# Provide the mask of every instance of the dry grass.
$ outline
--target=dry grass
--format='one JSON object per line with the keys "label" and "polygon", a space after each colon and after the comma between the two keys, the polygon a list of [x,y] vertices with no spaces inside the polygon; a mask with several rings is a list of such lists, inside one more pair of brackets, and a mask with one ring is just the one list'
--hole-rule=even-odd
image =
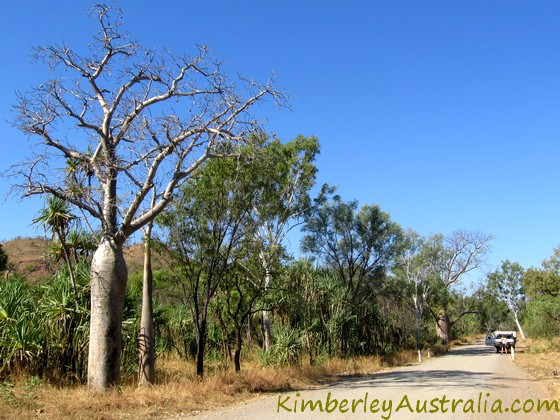
{"label": "dry grass", "polygon": [[[141,418],[148,419],[177,416],[183,414],[195,414],[201,411],[218,408],[252,398],[262,393],[308,388],[341,379],[370,374],[393,366],[410,364],[417,362],[417,354],[413,351],[404,351],[389,359],[381,357],[361,357],[350,359],[334,358],[320,361],[315,367],[308,364],[288,367],[263,367],[256,361],[244,363],[242,372],[236,374],[232,369],[217,365],[208,364],[206,377],[201,381],[196,377],[194,364],[175,358],[158,360],[157,384],[150,387],[139,388],[135,386],[133,378],[125,378],[124,386],[101,395],[90,391],[84,386],[58,387],[40,381],[36,378],[23,377],[13,378],[0,384],[0,419],[124,419]],[[515,363],[551,388],[553,398],[560,398],[560,341],[552,342],[527,340],[518,344],[519,348],[529,346],[526,351],[517,352]]]}
{"label": "dry grass", "polygon": [[515,363],[545,385],[550,390],[552,398],[560,399],[560,337],[551,341],[527,339],[523,341],[518,341],[516,348]]}
{"label": "dry grass", "polygon": [[351,359],[332,358],[314,366],[305,365],[286,367],[262,367],[257,361],[244,364],[242,372],[236,374],[233,370],[217,366],[208,366],[209,373],[202,381],[196,377],[194,364],[173,358],[158,361],[158,382],[155,386],[139,388],[134,385],[132,378],[126,378],[122,387],[100,395],[89,390],[85,386],[57,387],[40,381],[36,378],[14,378],[0,384],[0,418],[13,419],[37,418],[46,419],[117,419],[173,417],[178,414],[195,414],[202,410],[214,409],[252,398],[261,393],[283,391],[313,387],[336,379],[369,374],[391,366],[416,362],[416,352],[404,352],[390,360],[379,357],[362,357]]}

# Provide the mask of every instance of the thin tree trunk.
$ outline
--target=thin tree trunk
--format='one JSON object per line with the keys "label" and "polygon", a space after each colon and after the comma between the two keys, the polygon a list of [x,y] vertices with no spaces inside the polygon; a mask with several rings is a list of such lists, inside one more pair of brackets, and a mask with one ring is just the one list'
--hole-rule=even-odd
{"label": "thin tree trunk", "polygon": [[249,346],[252,342],[252,336],[251,332],[252,326],[252,316],[249,314],[247,317],[247,336],[246,341],[247,339],[247,343]]}
{"label": "thin tree trunk", "polygon": [[265,351],[268,352],[271,350],[272,344],[271,321],[270,320],[270,311],[264,309],[262,317],[263,327],[263,346]]}
{"label": "thin tree trunk", "polygon": [[91,268],[91,308],[89,354],[88,359],[88,386],[93,389],[104,390],[114,385],[118,385],[120,381],[121,339],[122,323],[122,317],[127,279],[127,269],[122,249],[122,245],[115,242],[112,238],[104,237],[98,247],[93,257]]}
{"label": "thin tree trunk", "polygon": [[236,326],[235,331],[236,342],[236,346],[234,354],[234,360],[235,370],[236,372],[240,372],[241,368],[240,363],[240,357],[242,346],[242,335],[241,326]]}
{"label": "thin tree trunk", "polygon": [[515,322],[523,340],[525,340],[525,336],[518,318],[517,312],[514,312],[514,318]]}
{"label": "thin tree trunk", "polygon": [[197,330],[197,353],[196,357],[197,369],[197,375],[202,378],[204,374],[204,353],[206,341],[206,320],[202,319],[199,326]]}
{"label": "thin tree trunk", "polygon": [[144,265],[142,295],[142,307],[140,323],[139,342],[139,359],[138,382],[138,386],[153,384],[155,381],[155,339],[153,317],[153,277],[150,238],[151,228],[149,225],[145,233],[144,256]]}
{"label": "thin tree trunk", "polygon": [[[263,345],[266,352],[270,351],[272,344],[272,337],[270,315],[270,311],[264,310],[262,315],[263,329]],[[270,272],[266,269],[265,282],[265,290],[269,288],[271,280],[271,276]]]}
{"label": "thin tree trunk", "polygon": [[74,275],[70,258],[67,247],[66,242],[62,233],[58,228],[56,231],[62,249],[63,257],[67,266],[75,300],[76,308],[79,304],[78,299],[77,287]]}
{"label": "thin tree trunk", "polygon": [[423,313],[418,310],[416,310],[416,348],[418,355],[418,361],[422,363],[421,348],[421,326],[422,314]]}
{"label": "thin tree trunk", "polygon": [[315,361],[313,356],[314,351],[314,347],[313,347],[311,335],[309,331],[307,331],[306,334],[306,345],[309,357],[309,362],[311,367],[315,365]]}
{"label": "thin tree trunk", "polygon": [[68,270],[71,283],[73,289],[73,293],[76,301],[76,307],[79,304],[78,299],[77,287],[71,261],[65,243],[61,243],[63,254]]}

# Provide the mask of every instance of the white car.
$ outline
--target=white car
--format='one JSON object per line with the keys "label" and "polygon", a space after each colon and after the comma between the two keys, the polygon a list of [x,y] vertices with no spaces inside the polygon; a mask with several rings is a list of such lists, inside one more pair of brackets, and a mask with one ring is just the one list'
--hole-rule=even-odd
{"label": "white car", "polygon": [[515,348],[517,337],[516,331],[501,331],[497,330],[497,331],[488,334],[484,344],[491,346],[493,345],[496,349],[496,353],[500,353],[505,346],[505,352],[508,352]]}

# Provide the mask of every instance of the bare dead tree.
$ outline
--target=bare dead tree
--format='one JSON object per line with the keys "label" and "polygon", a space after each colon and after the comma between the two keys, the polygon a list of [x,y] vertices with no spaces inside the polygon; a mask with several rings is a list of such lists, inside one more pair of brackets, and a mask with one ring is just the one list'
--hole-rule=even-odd
{"label": "bare dead tree", "polygon": [[[73,49],[64,44],[35,48],[35,57],[50,67],[51,79],[27,93],[18,94],[15,125],[40,143],[34,146],[31,158],[12,169],[12,175],[20,177],[16,187],[24,196],[51,194],[70,203],[99,221],[102,237],[91,266],[91,312],[88,383],[92,388],[105,389],[120,381],[121,323],[127,272],[122,250],[125,240],[160,214],[171,201],[176,190],[206,159],[235,153],[237,147],[261,131],[260,123],[248,113],[253,106],[269,97],[282,106],[285,97],[274,89],[271,82],[260,84],[241,77],[236,84],[223,73],[220,63],[211,61],[206,47],[200,46],[193,57],[145,49],[122,29],[122,10],[98,4],[91,15],[98,19],[99,30],[87,50]],[[151,206],[149,194],[154,186],[162,193]],[[72,175],[65,169],[69,160],[74,163]],[[77,176],[86,182],[75,182]]]}
{"label": "bare dead tree", "polygon": [[[448,289],[457,284],[467,274],[481,267],[490,251],[490,243],[494,236],[477,231],[458,230],[441,239],[443,250],[439,266],[439,274],[444,288]],[[444,342],[448,342],[450,338],[450,331],[453,324],[461,317],[469,313],[473,313],[473,308],[471,307],[460,311],[456,320],[450,320],[449,315],[444,305],[437,311],[431,310],[436,322],[436,330],[437,334]]]}

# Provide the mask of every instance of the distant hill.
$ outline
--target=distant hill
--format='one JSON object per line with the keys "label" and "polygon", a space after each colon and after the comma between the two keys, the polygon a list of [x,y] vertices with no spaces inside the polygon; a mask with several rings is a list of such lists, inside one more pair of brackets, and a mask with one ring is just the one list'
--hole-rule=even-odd
{"label": "distant hill", "polygon": [[49,243],[48,239],[36,237],[37,238],[16,238],[2,243],[2,246],[8,257],[8,264],[17,272],[24,274],[29,280],[34,281],[48,274],[47,264],[45,258],[48,249]]}
{"label": "distant hill", "polygon": [[[2,247],[8,256],[8,264],[17,272],[24,274],[28,280],[33,282],[47,275],[52,274],[49,269],[45,256],[48,250],[50,240],[39,237],[33,238],[16,238],[2,243]],[[142,244],[133,244],[125,248],[124,252],[130,274],[143,268],[143,249]],[[154,265],[157,266],[157,261],[154,261]]]}

